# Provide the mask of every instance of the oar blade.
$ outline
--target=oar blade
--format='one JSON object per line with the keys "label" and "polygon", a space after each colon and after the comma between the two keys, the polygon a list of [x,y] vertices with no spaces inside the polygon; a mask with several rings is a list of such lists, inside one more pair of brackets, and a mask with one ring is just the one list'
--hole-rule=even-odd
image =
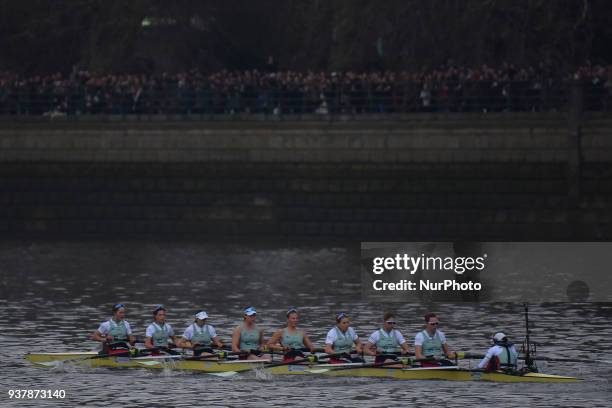
{"label": "oar blade", "polygon": [[316,374],[321,374],[333,370],[329,368],[321,368],[319,369],[306,369],[305,371],[309,373]]}
{"label": "oar blade", "polygon": [[239,374],[239,372],[235,371],[224,371],[222,372],[207,372],[208,375],[211,375],[219,377],[230,377]]}
{"label": "oar blade", "polygon": [[37,365],[48,367],[56,367],[63,362],[59,361],[34,361],[33,363]]}
{"label": "oar blade", "polygon": [[159,366],[162,364],[158,361],[137,361],[137,365],[138,364],[145,366],[151,367],[155,366]]}

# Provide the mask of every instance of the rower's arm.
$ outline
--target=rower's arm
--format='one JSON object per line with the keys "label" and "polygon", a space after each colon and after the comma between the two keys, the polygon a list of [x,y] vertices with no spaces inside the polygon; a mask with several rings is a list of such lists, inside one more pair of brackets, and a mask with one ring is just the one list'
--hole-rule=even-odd
{"label": "rower's arm", "polygon": [[409,344],[406,340],[401,346],[401,348],[405,355],[409,353]]}
{"label": "rower's arm", "polygon": [[134,347],[136,342],[136,338],[135,336],[130,334],[128,337],[128,341],[132,347]]}
{"label": "rower's arm", "polygon": [[356,352],[358,353],[362,353],[363,347],[363,346],[359,338],[358,338],[354,341]]}
{"label": "rower's arm", "polygon": [[240,348],[239,348],[241,332],[239,326],[237,326],[234,330],[232,336],[232,342],[231,346],[232,348],[232,352],[240,352]]}
{"label": "rower's arm", "polygon": [[92,339],[95,341],[102,342],[106,342],[108,337],[103,335],[97,330],[96,329],[92,335]]}
{"label": "rower's arm", "polygon": [[374,356],[377,354],[377,350],[376,345],[368,341],[365,345],[364,350],[366,354]]}
{"label": "rower's arm", "polygon": [[422,353],[422,346],[420,345],[415,345],[415,358],[418,359],[422,359],[426,358]]}
{"label": "rower's arm", "polygon": [[455,353],[449,350],[447,343],[445,343],[442,345],[444,353],[447,358],[453,358],[455,357]]}
{"label": "rower's arm", "polygon": [[185,348],[192,348],[193,346],[191,342],[183,337],[181,337],[177,344],[178,347]]}
{"label": "rower's arm", "polygon": [[332,344],[328,344],[326,343],[324,348],[324,352],[327,354],[333,354],[335,353]]}
{"label": "rower's arm", "polygon": [[146,337],[145,340],[145,347],[151,349],[155,348],[154,344],[153,346],[152,338],[150,337]]}
{"label": "rower's arm", "polygon": [[493,353],[491,349],[489,349],[484,357],[478,365],[479,370],[480,369],[484,369],[488,364],[493,355]]}
{"label": "rower's arm", "polygon": [[283,347],[281,343],[280,345],[280,341],[282,337],[282,330],[277,330],[270,339],[269,339],[267,344],[270,349],[276,351],[283,351]]}
{"label": "rower's arm", "polygon": [[260,330],[259,337],[259,351],[261,351],[263,352],[265,348],[264,345],[264,334],[263,330]]}
{"label": "rower's arm", "polygon": [[303,340],[305,347],[309,349],[311,353],[314,353],[315,349],[314,345],[311,341],[306,333],[304,333]]}
{"label": "rower's arm", "polygon": [[215,336],[212,340],[213,344],[218,348],[220,349],[223,348],[223,344],[219,337],[217,336]]}

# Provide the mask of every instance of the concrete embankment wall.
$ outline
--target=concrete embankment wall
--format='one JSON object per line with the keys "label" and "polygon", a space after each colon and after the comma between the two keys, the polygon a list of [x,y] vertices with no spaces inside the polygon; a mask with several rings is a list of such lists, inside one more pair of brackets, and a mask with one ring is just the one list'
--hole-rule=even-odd
{"label": "concrete embankment wall", "polygon": [[374,239],[607,239],[612,237],[611,218],[612,180],[612,116],[585,116],[581,124],[578,157],[565,114],[481,115],[446,114],[342,121],[178,121],[164,120],[118,121],[93,119],[77,121],[5,121],[0,124],[0,228],[8,235],[140,234],[157,236],[191,234],[207,237],[280,237]]}

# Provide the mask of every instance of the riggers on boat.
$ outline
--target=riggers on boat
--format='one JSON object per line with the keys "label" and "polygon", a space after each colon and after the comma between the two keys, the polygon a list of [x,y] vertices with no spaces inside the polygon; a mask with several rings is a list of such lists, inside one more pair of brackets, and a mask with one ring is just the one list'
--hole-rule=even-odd
{"label": "riggers on boat", "polygon": [[289,364],[266,368],[266,364],[270,360],[221,360],[217,361],[195,360],[189,360],[182,356],[110,357],[97,358],[97,353],[93,352],[83,353],[35,353],[27,354],[25,358],[31,362],[41,366],[54,367],[65,362],[92,367],[113,367],[158,369],[165,368],[221,374],[226,372],[230,375],[255,369],[264,370],[275,375],[321,375],[349,377],[371,377],[390,378],[408,380],[436,380],[469,381],[476,380],[502,382],[570,382],[581,381],[577,378],[530,372],[522,373],[484,372],[480,370],[470,370],[457,367],[410,367],[406,368],[398,367],[366,367],[361,363],[339,364]]}
{"label": "riggers on boat", "polygon": [[25,356],[26,359],[35,364],[40,366],[53,367],[66,363],[89,367],[139,368],[148,368],[157,369],[167,367],[178,370],[183,370],[209,372],[245,371],[252,369],[257,365],[262,365],[270,360],[226,360],[220,361],[192,360],[188,359],[181,355],[168,355],[133,357],[124,356],[110,357],[98,357],[98,353],[94,352],[68,352],[66,353],[30,353]]}

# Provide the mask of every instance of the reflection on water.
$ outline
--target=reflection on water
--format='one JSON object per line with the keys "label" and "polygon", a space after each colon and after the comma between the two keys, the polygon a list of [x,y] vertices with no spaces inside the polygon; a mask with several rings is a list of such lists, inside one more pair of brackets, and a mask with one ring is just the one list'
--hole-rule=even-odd
{"label": "reflection on water", "polygon": [[[284,322],[284,312],[290,307],[299,307],[303,325],[316,343],[322,346],[325,334],[333,323],[333,314],[339,310],[349,311],[359,334],[364,337],[377,328],[383,311],[392,309],[398,312],[399,327],[410,340],[421,328],[421,316],[428,310],[437,311],[451,346],[456,349],[483,353],[488,346],[487,335],[501,329],[517,342],[524,336],[522,306],[517,304],[430,304],[375,303],[361,299],[358,247],[308,246],[293,247],[144,242],[65,243],[4,243],[0,245],[0,351],[4,374],[0,381],[3,407],[8,403],[6,391],[11,388],[67,389],[67,405],[106,406],[110,402],[141,407],[170,400],[173,406],[216,405],[237,406],[390,406],[426,402],[435,406],[498,403],[498,395],[506,405],[537,406],[608,406],[612,391],[610,380],[612,365],[549,363],[540,367],[547,372],[580,376],[588,380],[578,384],[504,384],[396,381],[383,379],[308,377],[269,377],[251,373],[230,378],[221,378],[186,372],[108,369],[67,366],[56,371],[31,367],[22,357],[28,351],[59,350],[90,350],[97,346],[88,337],[100,322],[108,318],[110,306],[119,301],[128,304],[128,319],[137,334],[143,335],[153,304],[162,303],[169,308],[168,321],[180,332],[190,323],[192,314],[199,309],[206,309],[220,336],[227,342],[246,305],[258,307],[260,323],[269,335]],[[599,304],[544,304],[532,306],[533,339],[538,342],[540,355],[574,358],[608,357],[612,346],[612,306]],[[55,406],[57,401],[22,401],[14,406]]]}

